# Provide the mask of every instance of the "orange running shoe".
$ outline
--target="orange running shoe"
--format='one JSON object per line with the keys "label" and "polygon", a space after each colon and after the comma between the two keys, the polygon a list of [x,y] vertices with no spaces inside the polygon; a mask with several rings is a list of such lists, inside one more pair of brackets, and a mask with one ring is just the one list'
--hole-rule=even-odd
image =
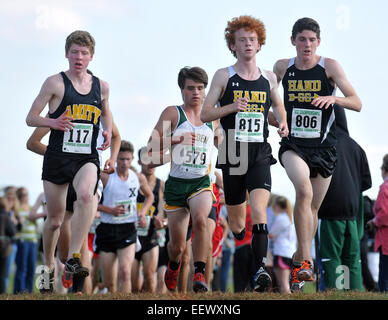
{"label": "orange running shoe", "polygon": [[170,260],[168,263],[167,269],[165,273],[165,277],[164,279],[166,286],[170,291],[174,291],[177,285],[179,273],[181,265],[181,261],[177,270],[171,270],[170,265]]}
{"label": "orange running shoe", "polygon": [[306,260],[302,261],[301,265],[296,273],[296,276],[298,280],[303,281],[312,281],[314,280],[313,273],[313,265],[309,260]]}
{"label": "orange running shoe", "polygon": [[290,275],[290,290],[292,293],[299,292],[303,292],[304,288],[305,281],[301,281],[297,278],[297,274],[300,269],[300,267],[296,266],[293,263],[292,269]]}
{"label": "orange running shoe", "polygon": [[206,280],[203,273],[199,272],[198,272],[194,275],[193,282],[193,291],[196,292],[207,292],[208,290],[207,283],[206,285]]}

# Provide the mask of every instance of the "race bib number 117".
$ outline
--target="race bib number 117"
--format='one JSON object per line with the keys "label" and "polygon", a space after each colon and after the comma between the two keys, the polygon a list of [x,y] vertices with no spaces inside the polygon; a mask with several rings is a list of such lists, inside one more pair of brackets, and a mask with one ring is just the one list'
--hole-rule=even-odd
{"label": "race bib number 117", "polygon": [[73,128],[71,130],[64,132],[63,141],[63,145],[62,150],[63,152],[72,153],[91,154],[91,144],[93,132],[93,124],[85,124],[75,123]]}

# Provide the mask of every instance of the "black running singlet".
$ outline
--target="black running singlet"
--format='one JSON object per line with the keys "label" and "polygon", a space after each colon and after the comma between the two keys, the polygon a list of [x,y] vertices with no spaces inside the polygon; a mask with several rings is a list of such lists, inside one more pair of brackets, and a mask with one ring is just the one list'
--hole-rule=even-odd
{"label": "black running singlet", "polygon": [[283,78],[282,83],[284,90],[284,102],[287,115],[287,122],[289,130],[289,134],[288,138],[291,143],[307,147],[328,147],[336,144],[335,127],[335,115],[333,105],[327,109],[314,107],[311,103],[316,97],[334,95],[335,87],[330,83],[325,71],[324,63],[325,59],[322,56],[319,63],[311,69],[305,70],[300,70],[295,67],[295,58],[290,59],[289,65]]}
{"label": "black running singlet", "polygon": [[[147,214],[148,215],[149,215],[152,217],[158,214],[159,195],[160,183],[160,179],[158,178],[156,178],[156,182],[153,191],[154,197],[154,201]],[[139,192],[141,191],[139,191],[137,196],[138,210],[139,211],[142,207],[144,205],[145,197],[144,195]]]}
{"label": "black running singlet", "polygon": [[[232,142],[228,139],[234,139],[233,143],[235,143],[238,155],[241,143],[248,143],[248,149],[251,150],[255,149],[264,142],[266,142],[269,134],[268,125],[268,111],[271,106],[270,89],[270,84],[264,72],[261,72],[261,76],[256,80],[246,80],[240,77],[232,67],[229,67],[229,79],[224,93],[219,102],[220,107],[231,104],[239,98],[245,98],[249,101],[246,109],[242,112],[231,113],[220,119],[221,124],[225,132],[224,140],[223,144],[226,148],[226,166],[230,165],[228,148],[230,148]],[[222,166],[219,160],[216,167]]]}
{"label": "black running singlet", "polygon": [[49,115],[50,118],[57,118],[67,110],[67,114],[73,118],[72,122],[74,125],[73,129],[66,132],[59,130],[51,129],[48,147],[47,148],[48,153],[58,153],[64,156],[77,157],[81,157],[86,154],[89,155],[95,155],[98,159],[97,143],[97,139],[100,128],[100,120],[102,112],[102,104],[100,82],[98,78],[94,76],[90,92],[87,94],[81,94],[76,91],[71,82],[64,72],[61,72],[65,87],[63,99],[55,112]]}

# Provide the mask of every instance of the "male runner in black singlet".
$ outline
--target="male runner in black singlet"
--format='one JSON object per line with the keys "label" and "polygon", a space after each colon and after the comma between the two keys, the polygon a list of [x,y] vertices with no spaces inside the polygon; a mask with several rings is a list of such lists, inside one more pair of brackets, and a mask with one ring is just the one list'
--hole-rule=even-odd
{"label": "male runner in black singlet", "polygon": [[[95,42],[92,36],[86,31],[75,31],[68,36],[66,40],[65,52],[69,63],[69,70],[49,77],[44,83],[27,116],[26,121],[29,126],[51,128],[49,143],[44,158],[42,178],[47,203],[48,215],[44,225],[43,235],[44,261],[51,275],[53,275],[54,257],[54,252],[59,234],[59,229],[64,217],[68,184],[72,183],[77,195],[77,200],[74,204],[76,208],[71,225],[72,229],[68,259],[66,263],[66,270],[70,275],[77,274],[88,276],[88,269],[81,266],[80,259],[80,249],[92,222],[97,205],[95,194],[99,175],[99,158],[97,150],[97,139],[100,122],[102,120],[104,141],[100,147],[103,151],[108,148],[111,140],[112,120],[109,108],[109,87],[107,83],[88,73],[87,68],[93,57]],[[45,118],[40,115],[48,102],[49,106],[49,117]],[[53,291],[50,284],[46,289]]]}
{"label": "male runner in black singlet", "polygon": [[[246,191],[248,189],[252,213],[253,229],[252,247],[257,272],[254,278],[256,291],[261,292],[267,290],[271,287],[272,281],[268,273],[264,270],[267,253],[268,235],[266,209],[271,189],[271,179],[270,166],[277,162],[272,156],[271,147],[267,141],[268,133],[268,113],[271,106],[278,124],[278,132],[281,137],[288,135],[285,110],[277,90],[278,86],[275,73],[258,68],[256,64],[256,55],[264,44],[266,36],[264,24],[259,20],[249,16],[240,16],[229,21],[225,33],[225,37],[229,48],[238,61],[231,67],[219,69],[215,74],[201,113],[201,121],[208,121],[221,119],[222,128],[226,131],[224,141],[220,148],[216,166],[222,169],[224,185],[225,200],[231,229],[237,239],[244,239],[245,231],[246,209]],[[216,104],[221,105],[217,109]]]}
{"label": "male runner in black singlet", "polygon": [[[294,216],[298,242],[298,247],[293,259],[294,265],[291,277],[291,291],[302,289],[304,281],[312,280],[313,270],[311,252],[311,245],[318,224],[317,213],[329,186],[332,174],[336,165],[336,145],[334,104],[356,111],[361,111],[361,102],[338,62],[334,60],[317,55],[316,51],[320,43],[320,29],[318,23],[310,18],[302,18],[295,23],[292,31],[291,42],[296,47],[297,57],[290,59],[283,59],[275,62],[274,69],[278,82],[282,81],[284,92],[284,102],[287,113],[287,121],[290,132],[288,136],[282,139],[279,151],[279,158],[295,188],[296,196],[294,211]],[[334,91],[337,85],[345,97],[336,97]]]}

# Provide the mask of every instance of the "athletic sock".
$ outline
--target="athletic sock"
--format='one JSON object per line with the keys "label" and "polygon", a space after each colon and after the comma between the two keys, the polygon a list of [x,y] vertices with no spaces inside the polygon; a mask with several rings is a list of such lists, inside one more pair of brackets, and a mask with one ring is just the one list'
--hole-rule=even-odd
{"label": "athletic sock", "polygon": [[268,231],[267,224],[254,224],[252,230],[252,237],[251,246],[253,253],[254,261],[255,265],[259,270],[262,266],[264,268],[265,266],[267,254],[268,242]]}
{"label": "athletic sock", "polygon": [[241,232],[237,234],[237,233],[232,232],[234,236],[237,240],[241,240],[240,241],[244,239],[246,230],[245,231],[245,227]]}
{"label": "athletic sock", "polygon": [[180,260],[177,261],[179,262],[169,261],[169,268],[174,271],[178,270],[180,265]]}
{"label": "athletic sock", "polygon": [[84,291],[83,290],[85,279],[85,277],[83,277],[79,276],[81,275],[75,274],[73,276],[73,283],[71,292],[75,293],[80,292]]}
{"label": "athletic sock", "polygon": [[195,274],[199,272],[203,274],[205,273],[205,269],[206,263],[201,261],[198,261],[194,262],[194,270],[195,268],[194,272]]}

